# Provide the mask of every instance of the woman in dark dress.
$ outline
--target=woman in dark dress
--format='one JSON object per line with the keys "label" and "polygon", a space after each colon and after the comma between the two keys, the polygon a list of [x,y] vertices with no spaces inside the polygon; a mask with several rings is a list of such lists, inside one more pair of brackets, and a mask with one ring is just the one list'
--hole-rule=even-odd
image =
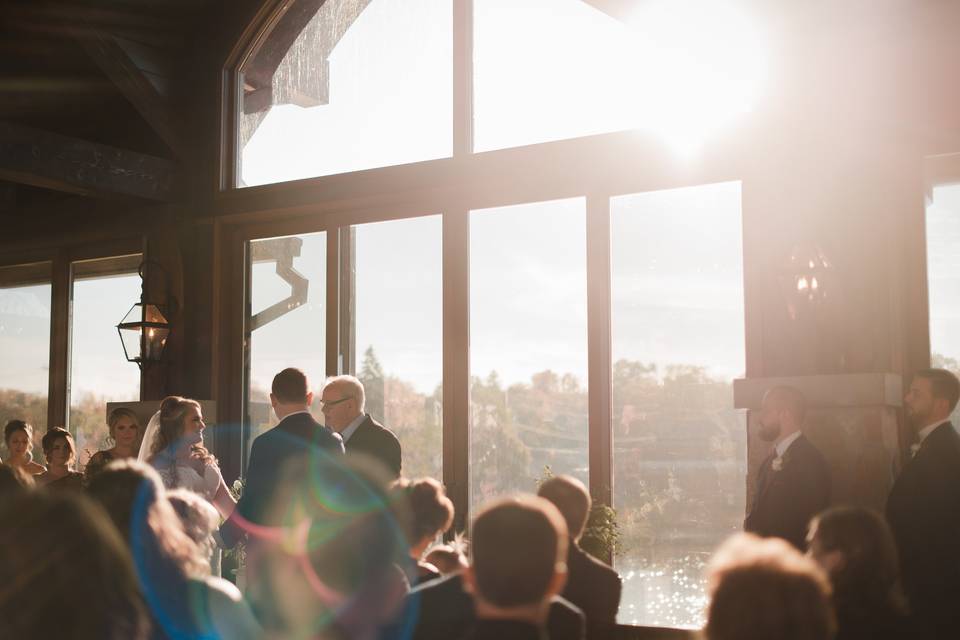
{"label": "woman in dark dress", "polygon": [[87,481],[113,460],[135,458],[138,453],[141,431],[139,421],[135,413],[126,407],[118,407],[109,414],[107,421],[109,432],[109,437],[113,444],[111,448],[99,451],[92,456],[85,467],[85,473]]}
{"label": "woman in dark dress", "polygon": [[55,490],[72,489],[80,489],[83,485],[83,474],[71,468],[75,460],[75,454],[76,448],[71,434],[66,430],[60,427],[53,427],[46,432],[41,442],[48,464],[47,470],[36,477],[37,485]]}
{"label": "woman in dark dress", "polygon": [[454,508],[450,499],[446,496],[443,486],[432,477],[413,480],[401,479],[395,482],[393,488],[399,511],[398,520],[403,523],[409,547],[410,562],[404,569],[411,587],[441,576],[438,568],[423,560],[424,554],[434,541],[452,525],[454,514]]}
{"label": "woman in dark dress", "polygon": [[852,507],[839,507],[827,510],[813,519],[808,533],[809,554],[828,574],[833,587],[832,599],[836,613],[838,630],[835,640],[893,640],[910,637],[908,633],[905,601],[899,586],[898,557],[894,540],[886,521],[877,513],[868,509]]}

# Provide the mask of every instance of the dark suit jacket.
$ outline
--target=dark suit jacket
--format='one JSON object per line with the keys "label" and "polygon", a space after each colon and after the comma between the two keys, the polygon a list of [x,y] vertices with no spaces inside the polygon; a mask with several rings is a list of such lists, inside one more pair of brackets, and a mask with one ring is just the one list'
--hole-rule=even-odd
{"label": "dark suit jacket", "polygon": [[[426,583],[412,590],[408,598],[408,606],[419,612],[411,640],[460,639],[474,629],[476,621],[472,596],[463,590],[462,576],[458,574]],[[555,598],[550,604],[547,626],[550,640],[582,640],[584,636],[584,617],[581,611],[563,598]]]}
{"label": "dark suit jacket", "polygon": [[568,574],[567,583],[563,594],[564,598],[583,611],[586,618],[587,638],[607,638],[612,634],[616,624],[616,615],[619,607],[622,585],[619,575],[609,566],[592,557],[571,540],[569,546],[567,562]]}
{"label": "dark suit jacket", "polygon": [[463,636],[463,640],[549,640],[550,637],[544,631],[533,624],[508,620],[478,620],[475,626]]}
{"label": "dark suit jacket", "polygon": [[811,518],[829,505],[831,486],[830,470],[822,454],[802,435],[785,451],[781,470],[777,471],[772,468],[773,454],[761,466],[758,476],[757,488],[751,507],[744,523],[744,529],[762,536],[783,538],[801,550],[805,549],[806,532]]}
{"label": "dark suit jacket", "polygon": [[375,421],[368,413],[364,420],[344,445],[346,449],[347,455],[363,454],[379,461],[394,478],[399,477],[401,472],[401,443],[395,434]]}
{"label": "dark suit jacket", "polygon": [[221,527],[220,533],[227,548],[232,548],[243,535],[243,529],[236,516],[257,524],[270,524],[265,517],[266,509],[286,463],[298,456],[316,456],[310,460],[311,464],[330,455],[341,456],[345,450],[339,436],[317,422],[308,413],[297,413],[286,417],[273,428],[257,437],[253,442],[247,467],[245,488],[234,513]]}
{"label": "dark suit jacket", "polygon": [[888,499],[886,513],[898,546],[903,584],[914,612],[915,622],[921,626],[927,638],[956,638],[960,628],[960,438],[950,423],[945,423],[929,434],[912,460],[907,463],[895,482]]}

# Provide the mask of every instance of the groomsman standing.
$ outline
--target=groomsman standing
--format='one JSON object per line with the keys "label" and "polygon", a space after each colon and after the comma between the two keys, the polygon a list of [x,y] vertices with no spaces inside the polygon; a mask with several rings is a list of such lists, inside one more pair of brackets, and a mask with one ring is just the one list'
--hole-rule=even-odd
{"label": "groomsman standing", "polygon": [[821,452],[801,433],[806,411],[806,402],[802,393],[794,387],[779,386],[769,390],[763,398],[760,413],[759,437],[774,444],[774,449],[760,467],[752,503],[744,523],[744,530],[761,536],[783,538],[802,551],[805,547],[805,539],[808,525],[812,517],[828,506],[831,489],[830,470]]}
{"label": "groomsman standing", "polygon": [[908,423],[917,436],[917,443],[911,447],[911,457],[896,480],[888,499],[886,513],[899,549],[903,584],[909,598],[917,628],[915,638],[957,638],[960,633],[960,438],[948,418],[960,399],[960,382],[954,374],[942,369],[928,369],[917,372],[904,399],[905,414]]}

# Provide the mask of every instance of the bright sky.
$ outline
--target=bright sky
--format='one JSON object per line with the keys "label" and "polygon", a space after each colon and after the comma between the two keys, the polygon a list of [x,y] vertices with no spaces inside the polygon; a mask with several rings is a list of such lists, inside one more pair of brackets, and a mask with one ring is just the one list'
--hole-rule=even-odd
{"label": "bright sky", "polygon": [[927,208],[927,247],[931,352],[960,359],[960,272],[960,184],[935,187],[932,201]]}

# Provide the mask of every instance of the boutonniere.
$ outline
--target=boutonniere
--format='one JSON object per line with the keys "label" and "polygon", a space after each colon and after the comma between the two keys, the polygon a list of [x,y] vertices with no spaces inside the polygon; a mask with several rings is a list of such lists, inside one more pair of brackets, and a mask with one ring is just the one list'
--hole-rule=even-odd
{"label": "boutonniere", "polygon": [[772,470],[778,472],[783,469],[784,460],[782,456],[778,456],[773,459],[771,466]]}

